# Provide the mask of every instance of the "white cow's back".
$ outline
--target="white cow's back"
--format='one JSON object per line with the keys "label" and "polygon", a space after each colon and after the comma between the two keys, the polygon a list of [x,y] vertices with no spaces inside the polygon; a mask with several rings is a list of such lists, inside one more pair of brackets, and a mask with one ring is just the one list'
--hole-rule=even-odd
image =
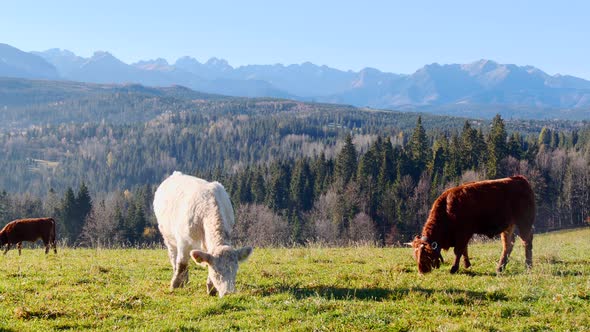
{"label": "white cow's back", "polygon": [[[212,250],[211,246],[221,243],[229,243],[229,236],[234,223],[234,214],[228,194],[219,182],[210,182],[175,171],[171,176],[166,179],[157,189],[154,199],[154,211],[158,221],[159,228],[165,240],[175,246],[187,247]],[[208,248],[204,248],[208,241]]]}

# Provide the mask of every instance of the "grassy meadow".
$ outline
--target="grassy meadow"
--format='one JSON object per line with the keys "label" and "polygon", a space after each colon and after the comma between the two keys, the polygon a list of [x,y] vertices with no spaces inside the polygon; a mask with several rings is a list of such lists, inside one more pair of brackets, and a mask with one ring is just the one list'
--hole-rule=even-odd
{"label": "grassy meadow", "polygon": [[524,251],[520,240],[516,244],[506,273],[495,275],[495,266],[501,250],[500,241],[472,244],[470,248],[472,267],[455,275],[449,275],[452,252],[442,253],[446,261],[442,268],[424,276],[419,276],[409,248],[374,248],[370,247],[332,248],[256,249],[250,259],[240,267],[237,283],[240,292],[221,298],[207,296],[205,291],[206,271],[191,262],[190,283],[186,288],[171,292],[168,288],[171,270],[165,249],[122,250],[58,248],[58,254],[45,256],[42,249],[24,249],[21,257],[15,249],[0,258],[0,330],[13,331],[58,330],[142,330],[151,331],[226,330],[327,330],[331,331],[408,330],[442,331],[469,330],[499,331],[590,330],[590,228],[536,235],[534,243],[534,269],[528,273],[524,268]]}

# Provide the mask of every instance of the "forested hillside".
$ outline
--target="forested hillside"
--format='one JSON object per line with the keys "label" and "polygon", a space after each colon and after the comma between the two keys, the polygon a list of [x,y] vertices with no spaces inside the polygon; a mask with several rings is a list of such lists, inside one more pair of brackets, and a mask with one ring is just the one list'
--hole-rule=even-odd
{"label": "forested hillside", "polygon": [[[538,230],[582,225],[590,213],[590,126],[586,122],[493,120],[485,121],[356,108],[348,106],[298,102],[286,100],[233,98],[201,94],[182,88],[153,89],[140,86],[87,85],[65,82],[63,87],[31,81],[20,80],[28,89],[19,88],[15,82],[10,93],[6,83],[0,93],[13,98],[2,102],[0,141],[0,191],[0,223],[29,216],[50,215],[58,219],[60,238],[79,244],[137,244],[159,240],[151,205],[154,187],[175,170],[222,182],[232,197],[239,218],[234,234],[237,240],[259,245],[303,244],[312,241],[334,244],[365,241],[387,244],[399,243],[417,233],[424,222],[432,201],[447,187],[469,180],[507,176],[519,173],[527,176],[535,188],[538,206]],[[35,100],[16,99],[17,92],[24,96],[37,96]]]}

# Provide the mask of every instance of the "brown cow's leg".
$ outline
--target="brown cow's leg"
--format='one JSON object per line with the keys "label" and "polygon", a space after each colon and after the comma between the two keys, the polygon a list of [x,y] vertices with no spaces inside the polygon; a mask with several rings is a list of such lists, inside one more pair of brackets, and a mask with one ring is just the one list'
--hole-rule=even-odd
{"label": "brown cow's leg", "polygon": [[49,244],[53,247],[54,254],[57,254],[56,242],[55,223],[54,221],[52,224],[52,226],[50,232],[50,234],[48,240]]}
{"label": "brown cow's leg", "polygon": [[471,265],[468,255],[468,246],[466,246],[464,252],[463,251],[464,266],[465,268],[469,268]]}
{"label": "brown cow's leg", "polygon": [[462,246],[455,246],[454,250],[455,256],[455,260],[452,267],[450,271],[450,273],[454,274],[455,273],[458,271],[459,267],[460,260],[466,247]]}
{"label": "brown cow's leg", "polygon": [[525,249],[525,262],[527,269],[531,269],[533,264],[532,261],[533,232],[531,228],[527,228],[525,229],[519,229],[519,235],[521,238],[523,242]]}
{"label": "brown cow's leg", "polygon": [[464,254],[467,258],[467,248],[470,238],[470,236],[466,238],[460,238],[456,240],[456,244],[454,248],[455,258],[455,259],[454,263],[450,271],[451,273],[455,273],[458,271],[461,258]]}
{"label": "brown cow's leg", "polygon": [[11,246],[11,244],[9,243],[7,243],[6,248],[4,252],[4,255],[6,255],[9,250]]}
{"label": "brown cow's leg", "polygon": [[19,256],[21,255],[22,243],[23,242],[19,242],[17,243],[17,247],[19,255]]}
{"label": "brown cow's leg", "polygon": [[503,271],[508,262],[508,259],[512,251],[515,239],[514,234],[514,225],[510,225],[505,231],[501,233],[501,237],[503,245],[502,255],[499,262],[496,270],[498,273]]}

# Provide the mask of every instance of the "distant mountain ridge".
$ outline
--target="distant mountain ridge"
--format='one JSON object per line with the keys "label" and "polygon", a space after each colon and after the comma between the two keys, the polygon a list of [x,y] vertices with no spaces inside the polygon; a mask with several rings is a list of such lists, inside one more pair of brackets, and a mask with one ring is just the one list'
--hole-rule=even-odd
{"label": "distant mountain ridge", "polygon": [[[194,58],[186,56],[178,59],[172,64],[162,58],[126,64],[107,52],[99,51],[89,58],[80,57],[67,50],[53,49],[42,52],[26,53],[5,44],[0,44],[0,76],[39,79],[58,79],[107,84],[137,83],[149,86],[164,86],[181,85],[201,92],[246,97],[272,97],[345,104],[387,109],[427,109],[431,112],[449,114],[449,110],[470,109],[469,116],[474,116],[478,108],[495,109],[536,109],[535,115],[552,118],[554,110],[590,110],[590,81],[567,75],[550,75],[535,67],[499,63],[484,59],[467,64],[429,64],[408,75],[388,73],[372,68],[365,68],[357,72],[340,70],[307,62],[293,65],[251,65],[232,67],[226,60],[214,58],[202,63]],[[519,117],[518,111],[511,111],[510,116]]]}
{"label": "distant mountain ridge", "polygon": [[0,44],[0,76],[27,78],[54,79],[59,77],[56,68],[44,59],[33,54],[27,53],[6,44]]}

